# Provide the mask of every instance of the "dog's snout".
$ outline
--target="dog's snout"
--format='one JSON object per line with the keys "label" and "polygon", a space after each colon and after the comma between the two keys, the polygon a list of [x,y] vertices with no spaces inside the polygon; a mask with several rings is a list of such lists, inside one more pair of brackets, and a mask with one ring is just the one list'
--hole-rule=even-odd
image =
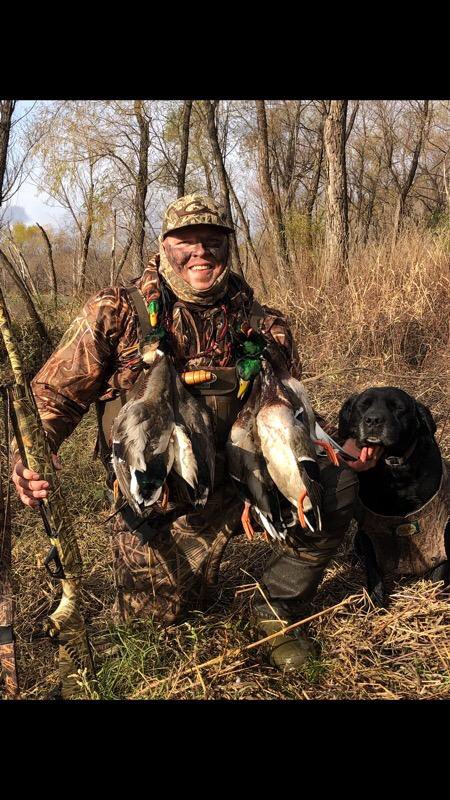
{"label": "dog's snout", "polygon": [[364,422],[368,425],[374,426],[377,425],[384,423],[385,419],[383,415],[379,413],[375,412],[370,414],[369,414],[364,417]]}

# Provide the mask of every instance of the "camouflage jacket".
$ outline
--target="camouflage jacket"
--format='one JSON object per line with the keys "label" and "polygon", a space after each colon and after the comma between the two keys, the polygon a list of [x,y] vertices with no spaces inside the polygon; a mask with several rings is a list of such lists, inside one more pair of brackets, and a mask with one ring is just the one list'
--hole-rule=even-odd
{"label": "camouflage jacket", "polygon": [[[139,334],[137,316],[124,287],[111,287],[102,290],[89,300],[66,332],[56,350],[33,379],[32,387],[43,423],[52,448],[56,452],[61,444],[71,433],[94,401],[111,399],[130,389],[143,367],[138,348]],[[180,302],[168,289],[165,295],[169,298],[167,323],[175,364],[178,370],[211,366],[233,366],[230,330],[249,315],[254,302],[253,291],[241,277],[231,273],[227,294],[213,307],[198,306]],[[286,319],[277,311],[264,306],[263,331],[271,336],[282,347],[288,369],[299,368],[296,350]],[[140,278],[132,281],[147,299],[159,278],[157,270],[159,256],[154,256]]]}

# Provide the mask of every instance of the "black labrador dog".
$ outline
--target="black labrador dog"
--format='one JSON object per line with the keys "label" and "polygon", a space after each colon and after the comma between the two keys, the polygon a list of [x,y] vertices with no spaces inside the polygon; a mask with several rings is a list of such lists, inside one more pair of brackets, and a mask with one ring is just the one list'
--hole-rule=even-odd
{"label": "black labrador dog", "polygon": [[369,592],[377,605],[386,605],[393,580],[404,575],[423,575],[434,580],[443,580],[446,585],[450,583],[450,525],[448,521],[448,508],[449,502],[445,469],[439,449],[434,437],[436,425],[429,409],[403,390],[393,387],[375,387],[350,397],[342,406],[339,416],[339,437],[343,440],[354,437],[359,447],[382,445],[383,453],[376,466],[368,471],[359,473],[360,491],[359,527],[355,539],[355,551],[365,565]]}

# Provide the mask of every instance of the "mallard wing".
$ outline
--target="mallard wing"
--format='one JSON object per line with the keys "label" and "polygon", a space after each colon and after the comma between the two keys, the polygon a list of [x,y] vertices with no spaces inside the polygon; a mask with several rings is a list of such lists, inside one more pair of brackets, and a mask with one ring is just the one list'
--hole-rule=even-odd
{"label": "mallard wing", "polygon": [[[316,453],[307,428],[306,426],[296,421],[293,431],[293,444],[300,474],[301,480],[305,488],[309,502],[304,504],[306,513],[311,510],[315,523],[314,528],[318,531],[322,530],[323,489],[320,477],[320,470],[317,461]],[[310,522],[306,516],[305,520],[310,528],[313,530]]]}
{"label": "mallard wing", "polygon": [[189,493],[193,500],[198,482],[198,468],[197,459],[193,450],[192,443],[184,426],[180,423],[174,425],[174,432],[173,436],[174,446],[174,462],[173,466],[174,470],[193,491]]}
{"label": "mallard wing", "polygon": [[175,470],[185,480],[187,492],[194,506],[203,508],[213,488],[214,482],[215,452],[213,429],[209,413],[183,385],[173,369],[172,377],[174,392],[174,410],[180,457],[176,461]]}
{"label": "mallard wing", "polygon": [[120,441],[116,440],[113,440],[112,447],[112,453],[111,458],[113,467],[122,496],[126,499],[131,508],[138,514],[142,515],[142,510],[140,505],[130,489],[131,473],[127,463],[123,457],[123,450]]}
{"label": "mallard wing", "polygon": [[311,436],[313,436],[315,431],[315,415],[311,405],[307,389],[303,383],[290,374],[279,346],[274,342],[266,344],[266,351],[267,357],[276,377],[280,382],[287,397],[294,411],[296,417],[300,419],[308,428]]}
{"label": "mallard wing", "polygon": [[[315,426],[316,420],[306,388],[301,382],[292,376],[288,376],[290,377],[283,381],[283,386],[291,392],[291,396],[290,398],[295,410],[297,417],[297,412],[300,412],[301,416],[301,420],[307,429],[310,436],[315,436]],[[296,406],[294,402],[294,396],[296,399]]]}

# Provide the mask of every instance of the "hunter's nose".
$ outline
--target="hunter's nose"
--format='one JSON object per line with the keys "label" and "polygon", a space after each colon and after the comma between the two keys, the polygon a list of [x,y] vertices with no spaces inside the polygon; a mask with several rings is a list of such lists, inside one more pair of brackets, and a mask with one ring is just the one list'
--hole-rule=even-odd
{"label": "hunter's nose", "polygon": [[202,242],[198,241],[192,247],[192,255],[197,256],[202,256],[209,251],[208,250],[208,249]]}
{"label": "hunter's nose", "polygon": [[364,420],[366,424],[371,425],[378,425],[384,422],[384,417],[380,414],[378,414],[375,412],[365,416]]}

